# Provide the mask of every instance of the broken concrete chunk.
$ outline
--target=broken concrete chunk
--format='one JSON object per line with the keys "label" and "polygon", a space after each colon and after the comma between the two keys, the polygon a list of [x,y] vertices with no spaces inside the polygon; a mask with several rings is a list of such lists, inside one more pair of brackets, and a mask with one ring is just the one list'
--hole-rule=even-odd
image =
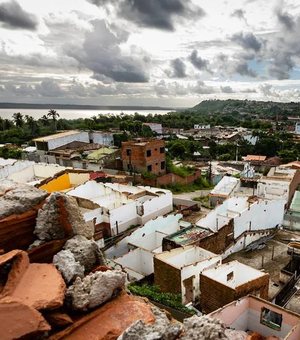
{"label": "broken concrete chunk", "polygon": [[39,209],[35,230],[34,232],[38,239],[43,241],[60,240],[68,236],[79,234],[89,238],[93,238],[94,230],[85,221],[83,216],[78,206],[75,198],[54,191],[46,200],[46,202],[40,210]]}
{"label": "broken concrete chunk", "polygon": [[69,250],[63,250],[53,256],[53,262],[62,274],[67,284],[71,283],[77,277],[83,278],[85,269],[84,268],[79,262],[75,260],[74,254]]}
{"label": "broken concrete chunk", "polygon": [[61,194],[54,192],[46,200],[46,202],[43,207],[39,210],[37,218],[36,225],[34,233],[38,238],[39,240],[48,241],[66,238],[66,235],[72,235],[74,234],[73,230],[71,226],[68,222],[67,216],[62,214],[63,202],[63,198]]}
{"label": "broken concrete chunk", "polygon": [[185,332],[184,336],[180,339],[185,340],[196,340],[200,339],[205,340],[229,340],[225,333],[226,327],[221,321],[215,318],[212,318],[208,316],[202,316],[200,317],[196,316],[192,317],[184,320],[184,324]]}
{"label": "broken concrete chunk", "polygon": [[7,217],[11,215],[20,214],[24,213],[31,210],[37,206],[46,198],[47,194],[45,191],[36,188],[28,185],[22,184],[17,184],[11,181],[3,181],[0,185],[0,192],[3,196],[0,199],[0,204],[1,208],[0,215],[0,220]]}
{"label": "broken concrete chunk", "polygon": [[117,340],[175,340],[182,333],[183,329],[180,324],[171,324],[165,313],[164,313],[157,308],[152,308],[153,313],[155,317],[155,322],[153,325],[149,324],[145,324],[142,320],[138,320],[127,329],[124,332]]}
{"label": "broken concrete chunk", "polygon": [[10,297],[7,297],[0,300],[0,340],[10,340],[22,338],[24,337],[32,339],[41,334],[47,331],[50,331],[51,327],[49,325],[40,313],[33,308],[17,300]]}
{"label": "broken concrete chunk", "polygon": [[75,260],[79,262],[80,264],[84,266],[86,272],[90,272],[96,265],[101,265],[105,264],[102,253],[97,243],[93,240],[89,240],[83,236],[77,235],[71,239],[67,241],[64,247],[65,250],[68,250],[73,253]]}
{"label": "broken concrete chunk", "polygon": [[68,304],[72,310],[76,310],[87,311],[87,310],[98,306],[109,300],[117,290],[122,288],[125,283],[126,274],[121,271],[107,271],[105,272],[100,272],[92,273],[82,279],[78,277],[75,281],[74,284],[67,289],[66,298]]}
{"label": "broken concrete chunk", "polygon": [[65,195],[64,196],[65,202],[65,206],[69,216],[68,217],[71,224],[73,228],[75,234],[84,236],[88,239],[92,239],[94,235],[94,226],[90,225],[87,224],[83,216],[75,198],[71,196]]}

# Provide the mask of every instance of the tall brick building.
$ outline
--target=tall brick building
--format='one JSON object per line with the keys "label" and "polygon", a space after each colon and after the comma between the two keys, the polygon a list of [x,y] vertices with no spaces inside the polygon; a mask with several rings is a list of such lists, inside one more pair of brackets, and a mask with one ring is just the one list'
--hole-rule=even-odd
{"label": "tall brick building", "polygon": [[122,143],[122,149],[123,169],[126,171],[134,170],[138,172],[149,172],[153,174],[160,175],[164,175],[166,172],[165,147],[165,142],[160,140],[155,140],[151,141],[131,141]]}

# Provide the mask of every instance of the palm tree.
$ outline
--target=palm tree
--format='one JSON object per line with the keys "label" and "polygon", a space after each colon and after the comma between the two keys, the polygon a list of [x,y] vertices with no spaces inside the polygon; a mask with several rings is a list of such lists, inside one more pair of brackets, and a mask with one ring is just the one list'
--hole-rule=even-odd
{"label": "palm tree", "polygon": [[52,118],[53,122],[53,126],[56,133],[57,130],[57,118],[61,116],[57,113],[57,111],[52,109],[48,111],[47,117]]}
{"label": "palm tree", "polygon": [[49,126],[49,120],[47,116],[45,115],[43,115],[40,119],[41,122],[43,126]]}
{"label": "palm tree", "polygon": [[4,127],[4,120],[1,116],[0,119],[0,128],[3,132],[5,128]]}
{"label": "palm tree", "polygon": [[31,131],[31,134],[34,135],[34,131],[37,125],[36,121],[35,120],[32,116],[26,115],[25,118],[27,124]]}
{"label": "palm tree", "polygon": [[8,119],[5,119],[4,122],[4,128],[5,130],[9,130],[12,126],[12,121]]}
{"label": "palm tree", "polygon": [[16,126],[16,127],[21,128],[23,126],[24,122],[23,116],[19,111],[18,113],[14,113],[13,116],[13,120]]}

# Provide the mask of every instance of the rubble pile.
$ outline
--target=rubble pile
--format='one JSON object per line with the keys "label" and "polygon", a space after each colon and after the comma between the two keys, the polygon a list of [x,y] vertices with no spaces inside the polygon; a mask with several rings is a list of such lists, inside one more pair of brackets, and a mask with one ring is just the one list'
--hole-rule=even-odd
{"label": "rubble pile", "polygon": [[12,215],[21,214],[31,210],[32,209],[37,206],[46,198],[47,194],[45,191],[29,186],[15,183],[9,180],[4,181],[0,182],[0,204],[1,208],[0,213],[0,220],[1,220]]}
{"label": "rubble pile", "polygon": [[198,339],[205,340],[230,340],[226,335],[226,326],[219,320],[215,318],[212,318],[208,316],[202,316],[200,317],[194,316],[190,318],[184,320],[184,325],[185,333],[181,340],[200,340]]}
{"label": "rubble pile", "polygon": [[117,340],[147,340],[151,339],[156,340],[176,340],[183,331],[183,327],[178,323],[173,323],[167,318],[166,314],[161,311],[157,308],[153,306],[152,311],[155,317],[155,321],[153,325],[151,324],[145,324],[142,320],[138,320],[127,329],[125,331],[122,335],[119,336]]}
{"label": "rubble pile", "polygon": [[45,203],[38,213],[34,234],[36,235],[37,239],[30,247],[29,249],[53,240],[60,240],[75,235],[82,235],[88,239],[92,239],[94,232],[93,228],[86,223],[79,208],[75,198],[58,192],[54,192],[47,198]]}
{"label": "rubble pile", "polygon": [[102,304],[111,299],[114,294],[124,286],[126,277],[126,274],[118,270],[110,271],[100,272],[91,273],[83,279],[77,277],[73,285],[70,286],[67,290],[66,297],[67,303],[72,310],[88,311],[86,310],[92,309]]}

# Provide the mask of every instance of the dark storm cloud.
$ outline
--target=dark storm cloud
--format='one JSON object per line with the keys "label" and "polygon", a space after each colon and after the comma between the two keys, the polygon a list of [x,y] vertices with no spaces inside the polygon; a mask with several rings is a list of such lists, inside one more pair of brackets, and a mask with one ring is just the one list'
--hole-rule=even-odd
{"label": "dark storm cloud", "polygon": [[126,56],[122,55],[119,45],[127,41],[129,34],[127,31],[121,29],[114,25],[110,26],[103,20],[95,20],[90,23],[93,25],[93,31],[86,33],[84,42],[82,47],[73,45],[68,46],[66,49],[67,54],[77,60],[80,64],[93,72],[93,78],[100,80],[105,76],[112,79],[117,82],[136,83],[148,82],[148,77],[144,69],[142,58],[136,58],[133,56]]}
{"label": "dark storm cloud", "polygon": [[195,49],[191,54],[189,58],[189,59],[195,68],[199,69],[198,70],[211,72],[209,69],[209,64],[208,60],[202,59],[199,55],[198,57],[198,53]]}
{"label": "dark storm cloud", "polygon": [[172,31],[174,30],[174,16],[190,19],[195,18],[199,19],[205,15],[205,12],[199,7],[193,6],[190,2],[190,0],[124,0],[119,2],[119,9],[118,11],[120,16],[135,23],[140,26]]}
{"label": "dark storm cloud", "polygon": [[230,15],[233,17],[235,17],[239,19],[246,20],[245,17],[245,11],[241,9],[237,9]]}
{"label": "dark storm cloud", "polygon": [[216,91],[213,87],[209,86],[208,86],[202,81],[197,81],[197,83],[196,85],[191,87],[191,91],[192,93],[203,94],[209,94],[216,93]]}
{"label": "dark storm cloud", "polygon": [[237,43],[243,47],[243,48],[253,50],[256,52],[258,52],[260,51],[262,47],[262,43],[255,37],[253,33],[242,33],[242,32],[232,36],[231,40]]}
{"label": "dark storm cloud", "polygon": [[245,61],[240,61],[237,63],[235,63],[234,69],[235,73],[237,73],[242,76],[246,76],[255,77],[257,76],[256,72],[250,68],[249,67],[247,62]]}
{"label": "dark storm cloud", "polygon": [[166,73],[170,78],[184,78],[187,76],[186,71],[186,66],[184,62],[179,58],[177,58],[173,60],[172,59],[170,63],[171,69],[167,70]]}
{"label": "dark storm cloud", "polygon": [[234,92],[231,86],[220,86],[220,89],[222,93],[232,93]]}
{"label": "dark storm cloud", "polygon": [[10,29],[20,29],[35,30],[37,26],[37,20],[35,16],[23,10],[21,6],[15,1],[11,1],[0,4],[0,22],[2,22],[3,27]]}
{"label": "dark storm cloud", "polygon": [[276,11],[278,21],[283,25],[289,30],[293,30],[295,26],[295,23],[291,15],[285,12],[286,13],[284,13],[279,10]]}

